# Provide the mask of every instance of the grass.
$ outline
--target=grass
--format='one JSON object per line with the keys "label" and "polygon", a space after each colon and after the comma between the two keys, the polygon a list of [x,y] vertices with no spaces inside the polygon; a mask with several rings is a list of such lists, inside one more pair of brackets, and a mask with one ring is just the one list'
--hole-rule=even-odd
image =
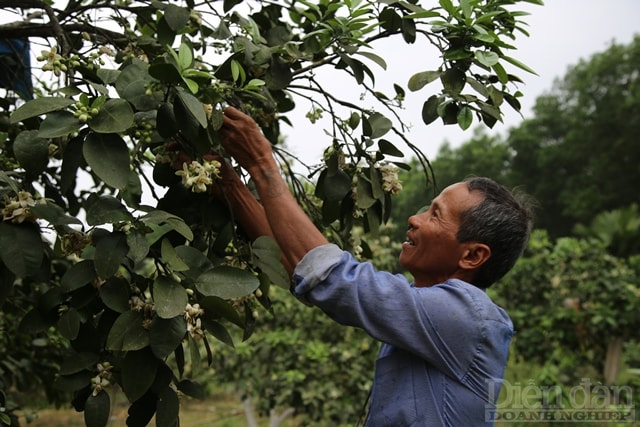
{"label": "grass", "polygon": [[[180,427],[244,427],[248,425],[241,400],[233,395],[221,395],[210,396],[206,400],[200,401],[191,399],[182,401],[180,411]],[[40,409],[27,409],[20,414],[20,425],[31,427],[85,427],[83,413],[76,412],[73,408],[63,408],[59,409],[47,407]],[[108,426],[126,426],[128,403],[122,392],[111,394],[112,410],[111,416]],[[268,426],[270,421],[266,418],[258,419],[260,426]],[[282,427],[293,427],[298,424],[290,420],[282,425]],[[149,425],[154,426],[156,420],[152,420]]]}

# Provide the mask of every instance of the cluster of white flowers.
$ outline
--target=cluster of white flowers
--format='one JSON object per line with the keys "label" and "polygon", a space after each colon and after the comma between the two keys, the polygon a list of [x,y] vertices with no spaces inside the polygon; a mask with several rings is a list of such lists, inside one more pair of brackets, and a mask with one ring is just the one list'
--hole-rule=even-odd
{"label": "cluster of white flowers", "polygon": [[14,223],[22,223],[25,221],[34,221],[35,218],[30,209],[38,204],[45,204],[47,200],[43,199],[35,200],[34,199],[31,193],[24,191],[19,191],[17,199],[5,197],[5,206],[2,210],[3,221],[10,221]]}
{"label": "cluster of white flowers", "polygon": [[186,188],[190,188],[193,192],[200,193],[206,192],[209,185],[213,184],[213,178],[220,179],[220,171],[221,163],[215,160],[205,161],[202,164],[195,160],[188,164],[184,162],[182,170],[176,171],[176,175],[181,176],[182,183]]}
{"label": "cluster of white flowers", "polygon": [[67,66],[63,63],[63,59],[61,55],[57,53],[57,47],[53,46],[50,50],[42,50],[40,55],[36,58],[39,61],[47,61],[42,67],[42,71],[53,71],[56,76],[60,76],[61,72],[67,71]]}
{"label": "cluster of white flowers", "polygon": [[204,336],[204,332],[201,327],[201,321],[200,317],[204,314],[204,310],[197,304],[192,305],[187,303],[185,310],[184,316],[187,323],[187,331],[191,337],[195,339],[199,339]]}
{"label": "cluster of white flowers", "polygon": [[398,193],[402,190],[402,185],[398,177],[398,167],[390,163],[385,163],[383,164],[376,164],[376,168],[381,172],[382,176],[382,187],[384,191],[394,195]]}
{"label": "cluster of white flowers", "polygon": [[92,378],[91,382],[93,391],[92,392],[93,396],[97,396],[100,392],[107,388],[111,383],[112,374],[111,372],[112,366],[109,362],[97,363],[98,375]]}

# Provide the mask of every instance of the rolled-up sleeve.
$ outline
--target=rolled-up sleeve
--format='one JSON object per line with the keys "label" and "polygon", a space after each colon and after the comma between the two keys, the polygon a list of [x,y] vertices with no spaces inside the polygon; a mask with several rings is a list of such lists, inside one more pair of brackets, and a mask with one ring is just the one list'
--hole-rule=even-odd
{"label": "rolled-up sleeve", "polygon": [[306,296],[312,289],[327,278],[333,269],[340,261],[344,252],[336,244],[327,244],[315,248],[308,252],[298,264],[294,270],[293,279],[293,292],[295,296],[307,305],[312,305]]}

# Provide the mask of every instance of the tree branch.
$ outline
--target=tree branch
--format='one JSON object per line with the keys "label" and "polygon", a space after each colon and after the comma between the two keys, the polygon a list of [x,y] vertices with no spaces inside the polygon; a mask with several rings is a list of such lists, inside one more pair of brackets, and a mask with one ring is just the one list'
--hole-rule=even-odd
{"label": "tree branch", "polygon": [[58,20],[55,10],[48,4],[41,0],[0,0],[0,8],[14,8],[25,9],[36,8],[43,9],[47,15],[50,21],[49,26],[50,26],[51,36],[55,37],[60,48],[60,54],[65,57],[69,51],[69,44],[64,32]]}
{"label": "tree branch", "polygon": [[[0,26],[0,38],[14,38],[37,37],[45,38],[50,37],[57,37],[56,31],[51,23],[41,24],[36,24],[25,22],[15,22]],[[71,24],[65,24],[60,27],[63,32],[81,32],[85,31],[90,33],[99,34],[108,39],[110,43],[118,47],[125,48],[129,41],[123,34],[91,25],[87,23],[73,23]]]}

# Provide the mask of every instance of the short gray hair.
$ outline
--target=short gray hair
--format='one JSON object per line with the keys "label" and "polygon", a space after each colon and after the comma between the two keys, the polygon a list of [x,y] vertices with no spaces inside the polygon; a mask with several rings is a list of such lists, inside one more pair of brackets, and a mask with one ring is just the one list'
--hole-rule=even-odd
{"label": "short gray hair", "polygon": [[491,257],[477,270],[474,280],[474,285],[481,288],[487,288],[505,275],[514,265],[525,249],[533,226],[533,200],[523,193],[512,191],[492,180],[484,177],[472,177],[464,180],[469,191],[479,191],[484,195],[484,199],[475,206],[461,213],[460,226],[456,236],[459,242],[478,242],[488,245],[491,250]]}

